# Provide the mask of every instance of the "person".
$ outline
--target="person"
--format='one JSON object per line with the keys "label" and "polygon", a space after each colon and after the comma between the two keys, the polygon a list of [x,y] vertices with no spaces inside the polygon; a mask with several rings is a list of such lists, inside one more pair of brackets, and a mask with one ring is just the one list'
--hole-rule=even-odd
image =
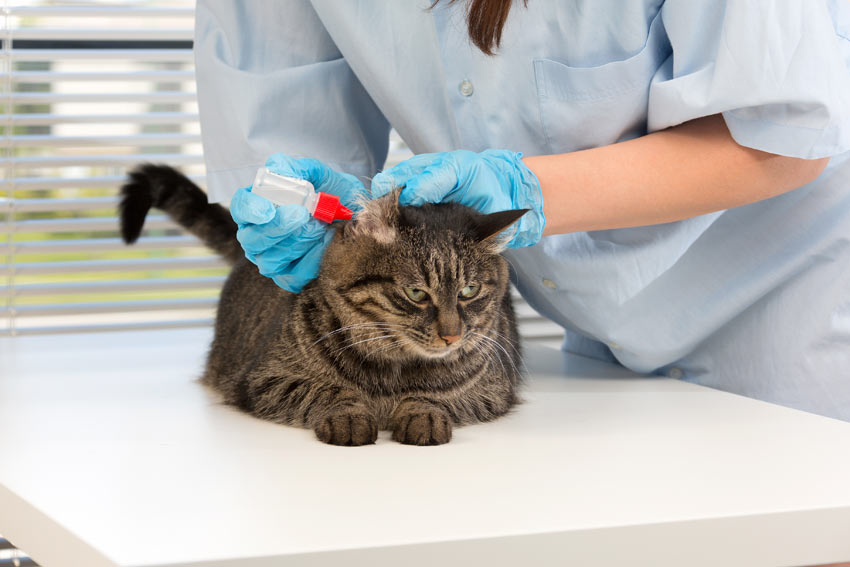
{"label": "person", "polygon": [[[299,207],[272,207],[249,192],[253,175],[266,159],[275,171],[308,179],[320,190],[335,192],[348,205],[361,193],[376,196],[402,184],[401,203],[457,201],[485,211],[529,207],[507,250],[517,288],[533,307],[566,329],[566,351],[850,421],[850,4],[841,0],[802,2],[745,2],[712,0],[575,0],[562,2],[494,0],[419,2],[256,1],[198,0],[196,20],[196,75],[210,198],[230,203],[247,256],[282,287],[296,292],[316,274],[327,237]],[[416,155],[383,172],[392,125]]]}

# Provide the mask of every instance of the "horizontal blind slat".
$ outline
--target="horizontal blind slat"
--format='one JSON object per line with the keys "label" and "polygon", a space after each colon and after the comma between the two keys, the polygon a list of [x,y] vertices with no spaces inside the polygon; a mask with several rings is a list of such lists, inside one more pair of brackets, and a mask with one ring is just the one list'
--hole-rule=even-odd
{"label": "horizontal blind slat", "polygon": [[135,29],[118,27],[113,29],[97,28],[58,28],[36,27],[20,27],[7,30],[6,37],[11,37],[13,41],[18,40],[83,40],[87,41],[100,40],[149,41],[163,41],[192,40],[194,30],[186,28],[177,28],[173,29],[163,28],[146,29],[140,28]]}
{"label": "horizontal blind slat", "polygon": [[76,210],[95,210],[115,208],[118,204],[118,197],[89,198],[69,199],[11,199],[0,197],[0,212],[49,212],[61,210],[65,211]]}
{"label": "horizontal blind slat", "polygon": [[[194,310],[214,308],[218,303],[218,298],[189,298],[185,299],[151,300],[106,302],[72,303],[49,305],[35,305],[19,306],[14,309],[16,316],[27,317],[63,316],[84,314],[142,312],[153,311]],[[0,308],[0,317],[11,315],[9,308]]]}
{"label": "horizontal blind slat", "polygon": [[[35,327],[17,328],[14,333],[6,329],[0,329],[0,336],[14,336],[77,333],[93,332],[93,333],[131,330],[157,330],[179,328],[202,327],[210,327],[213,323],[213,318],[206,318],[189,319],[181,320],[128,323],[115,323],[91,325],[56,326]],[[25,565],[33,565],[31,562]]]}
{"label": "horizontal blind slat", "polygon": [[12,16],[51,17],[113,17],[120,16],[168,18],[194,17],[194,8],[187,8],[150,6],[139,2],[123,2],[120,6],[77,5],[71,6],[56,6],[50,5],[38,6],[14,5],[8,7],[8,13]]}
{"label": "horizontal blind slat", "polygon": [[159,61],[192,62],[193,54],[191,50],[183,49],[99,49],[95,50],[89,49],[13,49],[5,53],[9,60],[14,62],[29,61],[54,61],[84,59],[96,60],[115,59],[125,61]]}
{"label": "horizontal blind slat", "polygon": [[[125,249],[128,245],[118,238],[103,238],[101,239],[79,239],[55,240],[13,243],[11,247],[13,254],[19,255],[26,254],[46,254],[80,252],[92,252],[111,251]],[[204,247],[198,239],[192,236],[165,236],[151,237],[145,236],[130,246],[136,250],[151,250]]]}
{"label": "horizontal blind slat", "polygon": [[49,71],[14,71],[8,75],[14,83],[45,83],[49,84],[61,82],[92,81],[110,82],[115,81],[125,82],[130,81],[159,82],[192,81],[196,78],[193,70],[165,70],[151,71],[129,70],[122,72],[96,71],[87,72]]}
{"label": "horizontal blind slat", "polygon": [[[113,217],[105,218],[51,219],[24,220],[0,224],[0,233],[30,233],[63,232],[116,231],[119,229],[118,219]],[[165,216],[153,216],[146,218],[144,229],[178,229],[181,228]]]}
{"label": "horizontal blind slat", "polygon": [[[99,187],[113,187],[117,188],[126,181],[126,176],[91,176],[83,178],[37,177],[20,177],[13,180],[0,180],[0,188],[6,188],[13,186],[18,189],[38,189],[72,187],[84,187],[88,188]],[[189,175],[188,177],[196,183],[203,183],[206,177],[202,175]],[[58,210],[63,208],[62,203],[63,199],[50,199],[56,205]]]}
{"label": "horizontal blind slat", "polygon": [[195,100],[196,96],[194,92],[174,91],[152,91],[148,92],[108,93],[62,93],[40,92],[14,93],[13,98],[16,105],[27,104],[89,103],[94,104],[109,102],[160,103],[190,102]]}
{"label": "horizontal blind slat", "polygon": [[113,293],[129,291],[152,291],[190,289],[207,289],[220,287],[224,280],[223,276],[209,276],[207,277],[179,278],[155,278],[136,280],[121,280],[86,282],[69,282],[42,284],[21,284],[12,289],[5,287],[0,287],[0,296],[29,296],[104,293]]}
{"label": "horizontal blind slat", "polygon": [[121,271],[134,272],[160,270],[175,270],[224,268],[229,265],[219,258],[214,256],[197,258],[187,257],[114,260],[58,261],[44,262],[21,262],[14,265],[0,264],[0,274],[7,275],[13,272],[19,275],[80,273],[89,272]]}
{"label": "horizontal blind slat", "polygon": [[41,156],[9,159],[0,157],[0,168],[12,164],[19,168],[42,168],[46,167],[55,168],[73,166],[98,166],[102,165],[113,166],[134,165],[148,162],[169,164],[173,166],[180,165],[203,164],[205,159],[199,154],[175,154],[133,153],[121,155],[93,155],[57,156]]}
{"label": "horizontal blind slat", "polygon": [[14,114],[7,118],[6,123],[12,126],[35,126],[69,124],[169,124],[198,122],[199,118],[198,113],[188,112],[152,112],[150,113],[104,114],[85,114],[81,113],[69,114],[52,114],[48,113],[32,114]]}
{"label": "horizontal blind slat", "polygon": [[159,133],[153,134],[87,136],[24,135],[12,135],[5,138],[10,143],[19,147],[34,146],[128,146],[132,147],[154,145],[178,145],[200,143],[200,135],[183,133]]}

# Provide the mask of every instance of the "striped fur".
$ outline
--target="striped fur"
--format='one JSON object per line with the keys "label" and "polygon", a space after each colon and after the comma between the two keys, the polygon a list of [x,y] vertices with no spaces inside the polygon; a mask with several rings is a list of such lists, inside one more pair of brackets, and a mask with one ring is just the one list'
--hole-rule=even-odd
{"label": "striped fur", "polygon": [[164,211],[189,232],[200,238],[206,245],[233,263],[243,256],[242,250],[235,238],[237,228],[228,211],[219,205],[208,203],[205,193],[181,173],[166,165],[144,164],[130,172],[128,182],[121,188],[122,198],[119,206],[121,234],[126,243],[131,244],[137,240],[142,230],[145,218],[150,208],[154,207]]}
{"label": "striped fur", "polygon": [[[226,402],[264,420],[313,429],[320,440],[337,445],[364,445],[376,441],[378,430],[389,429],[397,442],[430,446],[450,441],[453,426],[491,420],[505,414],[518,400],[520,353],[508,285],[508,269],[500,251],[499,232],[522,215],[522,211],[485,216],[463,206],[446,204],[399,208],[393,194],[368,203],[355,221],[341,223],[323,259],[320,275],[297,295],[283,291],[244,258],[237,260],[221,294],[214,338],[202,381],[222,394]],[[210,214],[206,222],[232,239],[232,227],[217,214]],[[417,303],[404,294],[404,286],[427,290],[428,300]],[[173,207],[165,210],[180,223],[187,217],[198,227],[199,219]],[[481,286],[477,295],[468,299],[459,297],[459,291],[471,283]],[[460,330],[461,338],[449,345],[439,335]],[[125,190],[123,211],[138,215]],[[179,182],[172,190],[195,193],[190,183]],[[192,203],[197,211],[197,194],[169,201]],[[216,238],[207,237],[220,250],[230,250]],[[139,169],[132,183],[145,185]]]}

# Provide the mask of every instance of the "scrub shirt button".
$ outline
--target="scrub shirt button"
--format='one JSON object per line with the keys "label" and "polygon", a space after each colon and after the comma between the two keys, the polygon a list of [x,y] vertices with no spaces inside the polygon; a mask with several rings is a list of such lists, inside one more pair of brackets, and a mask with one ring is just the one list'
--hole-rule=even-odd
{"label": "scrub shirt button", "polygon": [[553,290],[557,289],[557,285],[554,281],[547,279],[544,278],[541,283],[546,287]]}
{"label": "scrub shirt button", "polygon": [[469,80],[465,79],[459,84],[459,92],[465,97],[470,97],[474,91],[474,86]]}
{"label": "scrub shirt button", "polygon": [[683,378],[684,374],[683,370],[678,367],[673,367],[668,370],[668,377],[672,379],[678,380]]}

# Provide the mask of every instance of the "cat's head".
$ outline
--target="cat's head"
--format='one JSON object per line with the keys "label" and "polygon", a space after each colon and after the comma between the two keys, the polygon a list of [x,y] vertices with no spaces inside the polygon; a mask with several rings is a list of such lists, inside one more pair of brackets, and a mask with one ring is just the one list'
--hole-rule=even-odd
{"label": "cat's head", "polygon": [[511,317],[509,298],[507,262],[498,254],[504,249],[507,229],[527,211],[513,210],[485,215],[465,206],[451,203],[427,204],[420,207],[399,206],[397,190],[384,197],[364,203],[362,211],[338,230],[324,257],[317,285],[331,305],[342,326],[350,332],[350,347],[371,358],[399,359],[422,358],[454,358],[494,340],[501,343],[505,338],[493,335],[498,318]]}

